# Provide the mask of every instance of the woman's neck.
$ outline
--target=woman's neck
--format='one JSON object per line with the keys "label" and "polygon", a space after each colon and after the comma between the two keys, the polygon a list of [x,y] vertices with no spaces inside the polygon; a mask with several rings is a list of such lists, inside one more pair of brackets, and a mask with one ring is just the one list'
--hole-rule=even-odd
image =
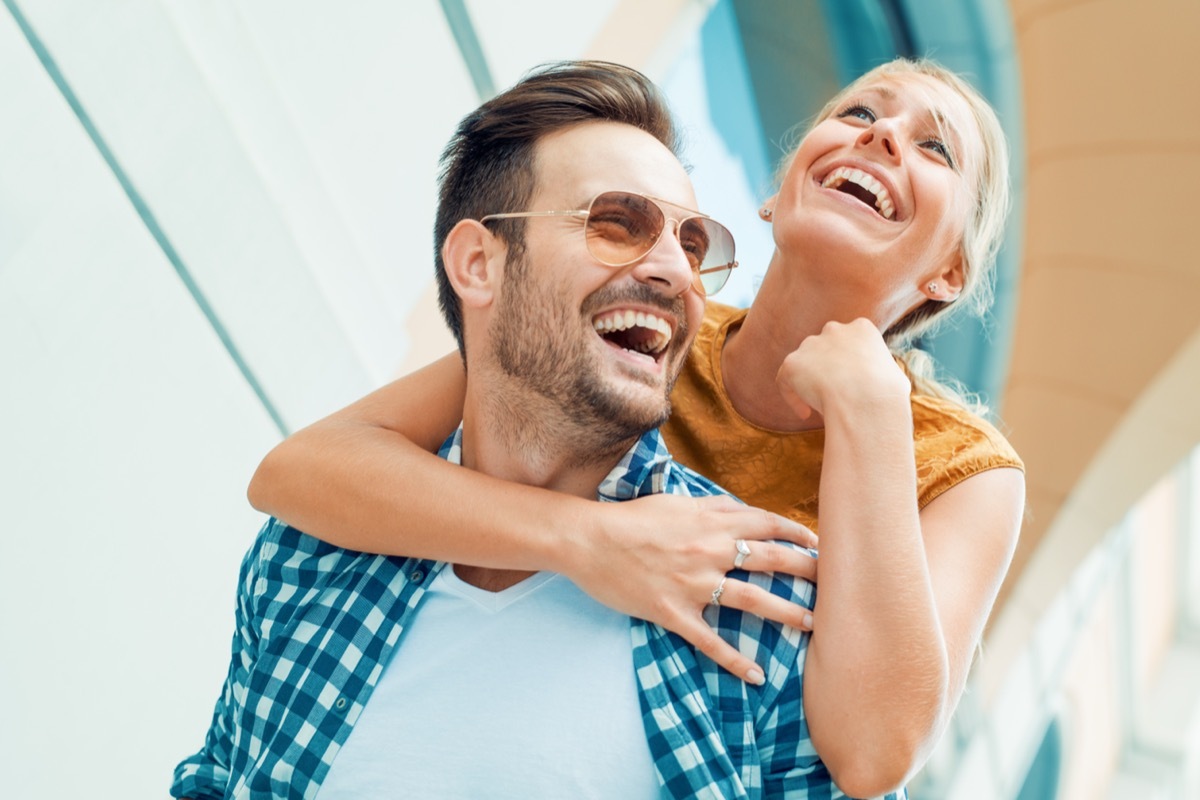
{"label": "woman's neck", "polygon": [[784,359],[808,336],[819,332],[820,327],[805,319],[805,311],[794,302],[788,307],[785,298],[789,297],[780,266],[773,261],[740,327],[730,331],[720,354],[724,388],[735,410],[743,417],[754,424],[774,430],[795,431],[819,427],[824,423],[818,418],[802,419],[784,400],[776,384],[776,374]]}
{"label": "woman's neck", "polygon": [[776,375],[783,362],[807,337],[819,334],[826,323],[832,320],[848,322],[862,315],[861,299],[855,302],[853,297],[827,296],[823,286],[802,285],[799,276],[804,271],[782,262],[782,256],[776,250],[769,269],[741,326],[729,334],[721,354],[722,374],[726,391],[736,411],[752,423],[775,430],[798,431],[823,427],[823,419],[816,412],[805,420],[784,399],[776,383]]}

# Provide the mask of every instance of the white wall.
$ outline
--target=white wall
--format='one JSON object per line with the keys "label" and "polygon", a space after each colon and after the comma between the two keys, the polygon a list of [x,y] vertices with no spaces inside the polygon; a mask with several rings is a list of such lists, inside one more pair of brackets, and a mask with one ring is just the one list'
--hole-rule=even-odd
{"label": "white wall", "polygon": [[[437,3],[364,3],[332,13],[327,3],[16,2],[112,152],[116,167],[107,163],[7,8],[0,8],[0,432],[0,524],[6,554],[0,561],[0,601],[6,654],[0,662],[0,763],[5,797],[163,797],[175,762],[200,745],[227,664],[236,573],[240,557],[262,520],[243,499],[250,471],[280,433],[166,253],[191,276],[287,427],[303,425],[393,375],[407,349],[406,311],[432,280],[429,239],[436,153],[460,113],[477,102]],[[117,178],[125,174],[146,209],[140,215]],[[414,80],[429,59],[438,64],[438,81]]]}
{"label": "white wall", "polygon": [[0,94],[6,122],[0,128],[0,332],[0,519],[6,556],[0,560],[0,604],[5,642],[0,668],[0,765],[7,797],[64,797],[70,794],[139,797],[162,796],[168,762],[191,743],[211,703],[228,641],[228,614],[237,559],[258,521],[241,500],[249,470],[277,433],[266,414],[8,15],[0,13]]}

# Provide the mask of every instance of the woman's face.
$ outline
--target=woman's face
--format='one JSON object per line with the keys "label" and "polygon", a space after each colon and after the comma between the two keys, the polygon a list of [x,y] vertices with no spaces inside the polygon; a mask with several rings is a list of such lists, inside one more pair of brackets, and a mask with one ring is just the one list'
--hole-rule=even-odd
{"label": "woman's face", "polygon": [[864,298],[890,306],[877,316],[896,317],[923,301],[930,280],[961,286],[961,270],[953,281],[966,218],[972,206],[981,147],[973,115],[964,98],[941,82],[921,75],[881,78],[850,94],[806,136],[794,156],[776,199],[773,219],[775,240],[784,256],[794,253],[819,266],[824,282],[843,275],[848,287]]}

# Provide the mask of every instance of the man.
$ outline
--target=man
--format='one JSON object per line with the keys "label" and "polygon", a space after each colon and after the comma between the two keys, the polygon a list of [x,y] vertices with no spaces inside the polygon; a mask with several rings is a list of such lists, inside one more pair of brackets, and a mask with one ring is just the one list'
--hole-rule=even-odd
{"label": "man", "polygon": [[[726,608],[710,608],[710,623],[765,668],[765,684],[756,688],[724,672],[671,633],[598,605],[563,577],[341,551],[274,520],[265,526],[242,564],[232,664],[203,749],[179,765],[171,794],[180,797],[646,797],[752,797],[831,784],[808,739],[801,701],[801,671],[806,635]],[[702,315],[704,295],[732,266],[732,240],[726,229],[697,213],[689,180],[673,152],[674,128],[658,92],[641,74],[614,65],[576,62],[540,70],[464,119],[444,155],[437,226],[439,299],[468,369],[463,425],[442,450],[443,458],[495,476],[602,500],[622,500],[656,491],[709,496],[722,490],[671,461],[655,429],[669,414],[669,392]],[[811,608],[813,586],[797,579],[739,572],[738,576]]]}

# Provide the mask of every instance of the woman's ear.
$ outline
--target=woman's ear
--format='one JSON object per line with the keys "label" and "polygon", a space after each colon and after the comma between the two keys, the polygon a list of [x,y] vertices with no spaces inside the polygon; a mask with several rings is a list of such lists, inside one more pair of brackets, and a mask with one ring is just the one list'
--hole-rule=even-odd
{"label": "woman's ear", "polygon": [[759,215],[763,220],[770,221],[772,220],[776,203],[779,195],[776,193],[765,200],[760,204]]}
{"label": "woman's ear", "polygon": [[507,247],[481,223],[475,220],[464,219],[458,222],[446,237],[442,249],[442,258],[447,277],[465,307],[483,308],[491,304],[496,296],[502,276],[502,268]]}
{"label": "woman's ear", "polygon": [[928,281],[923,288],[924,294],[930,299],[942,302],[950,302],[958,298],[964,288],[964,273],[961,253],[956,253],[951,263],[938,274]]}

